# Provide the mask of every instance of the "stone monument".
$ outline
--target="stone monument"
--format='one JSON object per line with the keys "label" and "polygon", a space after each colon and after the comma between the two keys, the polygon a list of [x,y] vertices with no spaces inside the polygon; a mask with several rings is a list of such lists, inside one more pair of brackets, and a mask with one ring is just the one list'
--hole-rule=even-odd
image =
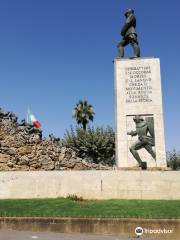
{"label": "stone monument", "polygon": [[[116,105],[115,109],[116,115],[116,162],[118,168],[131,169],[140,167],[143,169],[149,168],[162,169],[166,169],[167,165],[166,158],[164,136],[163,116],[161,82],[160,61],[158,58],[140,58],[140,50],[137,39],[137,34],[135,30],[136,24],[136,19],[134,15],[134,10],[128,9],[125,14],[126,18],[126,21],[121,31],[123,39],[118,45],[118,57],[114,60],[115,82],[115,97]],[[129,59],[124,59],[124,51],[123,47],[129,43],[131,43],[134,51],[134,56]]]}

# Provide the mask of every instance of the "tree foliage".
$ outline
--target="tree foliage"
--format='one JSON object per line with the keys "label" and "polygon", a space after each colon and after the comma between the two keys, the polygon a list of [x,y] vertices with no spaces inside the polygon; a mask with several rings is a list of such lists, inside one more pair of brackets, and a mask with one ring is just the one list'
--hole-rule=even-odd
{"label": "tree foliage", "polygon": [[180,170],[180,153],[178,152],[174,149],[172,152],[167,152],[167,161],[168,167],[172,168],[174,170]]}
{"label": "tree foliage", "polygon": [[100,162],[105,164],[112,165],[114,164],[115,154],[115,135],[114,130],[110,127],[108,126],[107,128],[99,127],[96,128],[92,127],[93,128],[88,127],[86,131],[82,130],[82,128],[78,127],[75,128],[71,127],[70,131],[67,130],[64,136],[63,143],[66,147],[68,147],[72,149],[76,152],[79,157],[83,158],[95,163],[100,163]]}
{"label": "tree foliage", "polygon": [[88,121],[93,121],[95,113],[94,113],[92,105],[89,105],[85,99],[85,101],[81,100],[76,104],[76,105],[73,111],[73,119],[74,117],[78,125],[81,125],[84,131],[86,131],[87,125],[90,122]]}

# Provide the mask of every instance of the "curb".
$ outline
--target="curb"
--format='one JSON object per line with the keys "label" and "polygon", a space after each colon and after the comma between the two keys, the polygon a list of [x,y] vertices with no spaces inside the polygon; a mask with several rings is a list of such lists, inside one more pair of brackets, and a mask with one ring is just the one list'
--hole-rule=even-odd
{"label": "curb", "polygon": [[72,233],[80,233],[103,234],[122,235],[135,236],[135,228],[140,227],[144,229],[162,229],[173,230],[173,233],[171,233],[170,239],[179,239],[178,236],[180,236],[180,219],[144,219],[122,218],[88,218],[52,217],[0,217],[0,229],[7,229],[28,231],[47,232]]}

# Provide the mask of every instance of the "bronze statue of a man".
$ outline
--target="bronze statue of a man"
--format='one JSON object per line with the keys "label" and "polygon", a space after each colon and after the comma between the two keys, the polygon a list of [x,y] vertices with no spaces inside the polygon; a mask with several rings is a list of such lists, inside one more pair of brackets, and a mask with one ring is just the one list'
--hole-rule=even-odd
{"label": "bronze statue of a man", "polygon": [[140,49],[138,43],[136,29],[136,18],[134,14],[134,10],[132,9],[128,9],[125,13],[126,20],[124,25],[122,28],[121,33],[122,37],[123,37],[121,42],[119,43],[117,47],[118,47],[118,58],[123,58],[124,56],[124,47],[130,43],[133,49],[134,53],[134,54],[133,58],[137,58],[140,57]]}
{"label": "bronze statue of a man", "polygon": [[136,129],[137,130],[128,132],[127,134],[133,136],[131,137],[139,135],[138,136],[138,140],[134,143],[131,145],[130,149],[129,149],[132,154],[139,164],[140,168],[141,167],[142,161],[138,153],[138,150],[145,148],[148,153],[156,160],[156,154],[153,149],[152,147],[155,146],[154,126],[154,121],[153,117],[147,117],[145,121],[141,116],[137,115],[133,118],[136,126]]}

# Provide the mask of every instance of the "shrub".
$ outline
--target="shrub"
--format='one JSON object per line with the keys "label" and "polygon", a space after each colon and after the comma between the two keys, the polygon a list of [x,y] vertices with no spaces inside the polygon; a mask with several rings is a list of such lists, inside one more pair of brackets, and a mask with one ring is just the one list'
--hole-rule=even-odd
{"label": "shrub", "polygon": [[115,135],[114,130],[110,127],[108,126],[107,128],[99,127],[95,128],[91,127],[93,128],[88,127],[86,132],[81,127],[76,127],[74,130],[72,126],[69,132],[68,130],[67,130],[64,136],[63,142],[64,146],[65,146],[72,149],[76,152],[79,157],[83,158],[95,163],[100,163],[107,164],[111,166],[114,164],[115,154]]}
{"label": "shrub", "polygon": [[73,201],[84,201],[83,197],[75,195],[74,193],[73,195],[69,195],[65,198],[69,199]]}
{"label": "shrub", "polygon": [[177,153],[175,149],[171,152],[167,152],[167,163],[168,167],[172,168],[174,170],[179,170],[180,168],[180,154],[178,151]]}

